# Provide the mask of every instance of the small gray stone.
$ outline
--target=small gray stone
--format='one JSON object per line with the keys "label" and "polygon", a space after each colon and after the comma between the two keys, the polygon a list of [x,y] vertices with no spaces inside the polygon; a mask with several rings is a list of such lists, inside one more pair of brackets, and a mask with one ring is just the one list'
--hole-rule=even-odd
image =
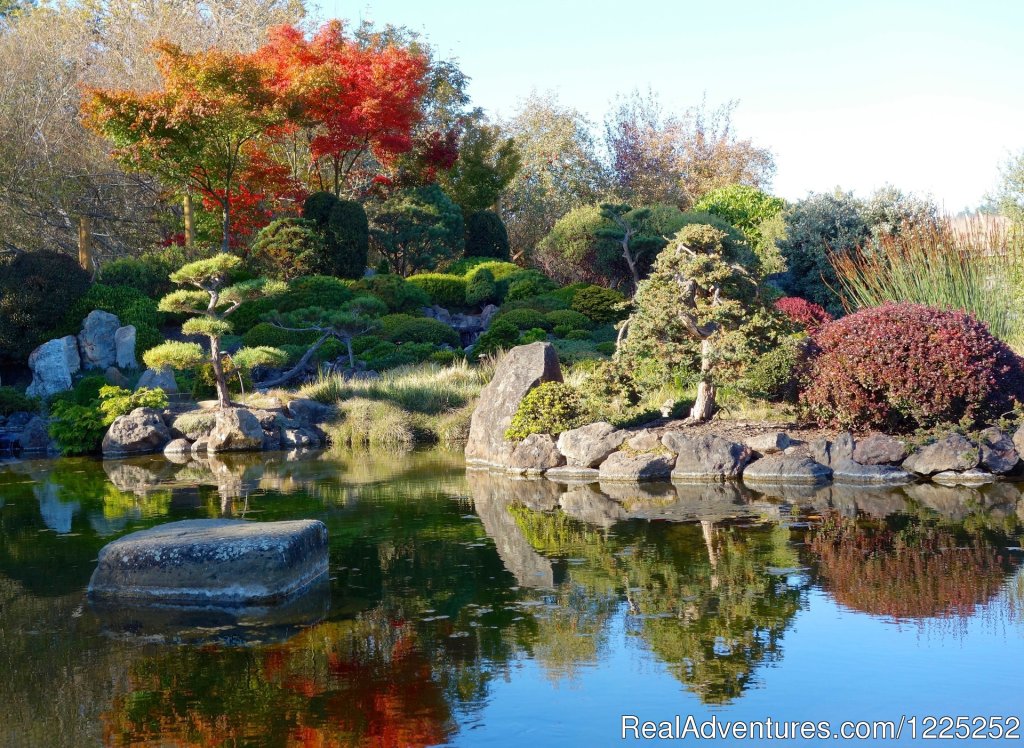
{"label": "small gray stone", "polygon": [[193,457],[202,456],[208,454],[208,437],[203,436],[197,439],[192,443],[191,450]]}
{"label": "small gray stone", "polygon": [[897,485],[913,482],[917,477],[897,466],[887,465],[862,465],[856,462],[851,461],[844,464],[833,467],[833,480],[838,483],[865,484],[884,484]]}
{"label": "small gray stone", "polygon": [[907,448],[904,442],[892,436],[880,433],[873,433],[857,440],[853,453],[853,459],[857,462],[864,465],[899,465],[907,456]]}
{"label": "small gray stone", "polygon": [[950,434],[910,455],[903,463],[903,468],[924,476],[941,472],[952,471],[961,472],[977,467],[980,461],[980,451],[978,446],[960,434]]}
{"label": "small gray stone", "polygon": [[639,452],[655,451],[662,446],[660,437],[656,431],[649,429],[644,429],[626,439],[625,444],[628,449]]}
{"label": "small gray stone", "polygon": [[738,478],[754,456],[750,446],[733,442],[713,434],[691,436],[681,432],[670,431],[663,435],[662,442],[664,446],[678,455],[671,476],[673,480],[714,482]]}
{"label": "small gray stone", "polygon": [[558,449],[570,465],[582,467],[596,467],[622,444],[628,433],[618,430],[608,422],[596,422],[585,426],[563,432],[559,436],[557,442]]}
{"label": "small gray stone", "polygon": [[104,457],[119,457],[128,455],[152,453],[162,449],[171,439],[171,435],[159,411],[149,408],[137,408],[127,414],[116,418],[108,429],[102,441],[102,450]]}
{"label": "small gray stone", "polygon": [[99,369],[104,370],[116,363],[115,333],[121,326],[119,319],[114,315],[101,310],[93,310],[83,322],[82,330],[78,337],[78,345],[82,361],[82,369]]}
{"label": "small gray stone", "polygon": [[188,439],[182,438],[172,439],[164,448],[162,452],[166,455],[183,455],[190,454],[192,449],[192,444]]}
{"label": "small gray stone", "polygon": [[949,471],[945,471],[931,475],[931,480],[936,483],[947,486],[979,486],[995,482],[996,478],[992,474],[985,471],[975,468],[961,472]]}
{"label": "small gray stone", "polygon": [[139,367],[136,357],[136,328],[132,325],[126,325],[116,329],[114,334],[115,360],[116,366],[123,369],[138,369]]}
{"label": "small gray stone", "polygon": [[784,455],[769,455],[753,462],[744,469],[743,476],[744,482],[790,483],[803,484],[815,484],[825,482],[832,476],[832,469],[807,457],[799,457]]}
{"label": "small gray stone", "polygon": [[753,450],[763,455],[777,453],[783,451],[791,444],[791,440],[789,436],[783,432],[776,431],[750,437],[744,440],[744,443]]}
{"label": "small gray stone", "polygon": [[319,435],[310,428],[302,426],[283,426],[280,430],[280,442],[281,448],[289,449],[292,448],[315,449],[321,447],[321,441]]}
{"label": "small gray stone", "polygon": [[831,441],[822,437],[813,440],[808,444],[811,458],[819,463],[827,466],[831,466],[831,449],[832,445]]}
{"label": "small gray stone", "polygon": [[295,595],[327,575],[328,567],[327,529],[320,521],[254,522],[234,520],[186,520],[166,524],[127,535],[101,548],[88,590],[90,597],[183,605],[276,603]]}
{"label": "small gray stone", "polygon": [[643,480],[666,480],[670,477],[676,458],[654,453],[633,453],[620,451],[612,454],[602,463],[599,469],[599,477],[601,481],[622,480],[636,481]]}
{"label": "small gray stone", "polygon": [[832,440],[829,452],[831,462],[828,466],[833,468],[844,465],[854,461],[855,441],[852,434],[847,431],[839,434]]}
{"label": "small gray stone", "polygon": [[553,437],[548,434],[531,434],[515,446],[507,462],[507,467],[515,471],[534,472],[539,473],[565,464],[565,458],[559,451]]}
{"label": "small gray stone", "polygon": [[981,465],[992,473],[1003,474],[1013,472],[1020,460],[1019,454],[1015,448],[1013,440],[996,427],[991,427],[982,431],[979,435],[979,443],[981,450]]}

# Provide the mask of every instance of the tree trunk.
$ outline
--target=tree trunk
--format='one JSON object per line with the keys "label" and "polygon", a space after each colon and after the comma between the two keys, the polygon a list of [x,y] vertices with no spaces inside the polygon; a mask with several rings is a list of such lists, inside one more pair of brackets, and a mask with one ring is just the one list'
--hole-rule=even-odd
{"label": "tree trunk", "polygon": [[355,365],[354,354],[352,344],[352,336],[345,337],[345,342],[350,365],[350,369],[355,369]]}
{"label": "tree trunk", "polygon": [[80,265],[85,271],[91,271],[93,266],[91,222],[88,216],[81,216],[79,219],[78,234],[78,257]]}
{"label": "tree trunk", "polygon": [[229,391],[221,359],[220,342],[219,337],[210,336],[211,358],[211,362],[216,383],[218,395],[218,401],[219,407],[223,409],[231,406]]}
{"label": "tree trunk", "polygon": [[[279,386],[289,381],[297,376],[302,371],[319,348],[332,334],[324,332],[318,340],[313,343],[292,369],[289,370],[275,379],[261,382],[259,387],[274,387]],[[352,356],[351,345],[350,342],[348,345],[350,358]]]}
{"label": "tree trunk", "polygon": [[690,420],[700,423],[710,420],[716,410],[716,387],[712,382],[710,377],[712,345],[709,339],[705,338],[701,342],[701,380],[698,386],[697,397],[690,414]]}
{"label": "tree trunk", "polygon": [[183,199],[183,212],[184,230],[185,246],[190,248],[193,246],[195,238],[194,225],[194,218],[191,192],[185,192]]}
{"label": "tree trunk", "polygon": [[631,273],[633,284],[634,294],[638,287],[640,280],[635,259],[633,257],[630,247],[631,239],[633,235],[631,231],[627,231],[621,243],[623,248],[623,256],[628,266]]}
{"label": "tree trunk", "polygon": [[223,252],[228,253],[230,250],[230,243],[229,239],[230,235],[230,203],[226,201],[224,204],[222,213],[223,217],[222,226],[223,235],[222,244],[222,248]]}

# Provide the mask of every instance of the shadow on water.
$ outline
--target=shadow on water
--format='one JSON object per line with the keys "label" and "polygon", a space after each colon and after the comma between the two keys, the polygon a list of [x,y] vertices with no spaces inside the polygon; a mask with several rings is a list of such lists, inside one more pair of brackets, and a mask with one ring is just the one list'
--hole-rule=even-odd
{"label": "shadow on water", "polygon": [[[915,485],[894,489],[827,487],[752,491],[740,485],[566,484],[463,471],[461,456],[443,452],[396,454],[323,453],[238,455],[177,464],[157,457],[102,463],[88,460],[28,461],[0,465],[0,678],[12,685],[0,706],[0,743],[7,745],[176,744],[429,745],[472,741],[466,726],[477,723],[526,662],[550,682],[586,683],[592,673],[624,658],[642,658],[701,704],[730,708],[763,684],[766,668],[785,667],[787,641],[801,635],[793,624],[821,593],[855,615],[917,622],[967,620],[982,613],[1015,616],[1022,586],[1012,583],[1023,508],[1019,488],[1010,482],[978,489]],[[91,607],[83,594],[100,547],[119,535],[173,519],[224,516],[262,521],[302,517],[321,519],[329,528],[331,569],[327,585],[288,608],[260,611]]]}

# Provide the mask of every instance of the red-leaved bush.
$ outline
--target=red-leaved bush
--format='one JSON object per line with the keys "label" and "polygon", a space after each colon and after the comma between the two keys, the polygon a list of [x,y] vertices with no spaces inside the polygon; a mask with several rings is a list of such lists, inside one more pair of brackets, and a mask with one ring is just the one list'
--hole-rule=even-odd
{"label": "red-leaved bush", "polygon": [[821,306],[799,297],[782,297],[775,302],[774,307],[791,321],[812,335],[824,324],[834,320],[833,316]]}
{"label": "red-leaved bush", "polygon": [[801,401],[811,416],[824,425],[843,428],[877,428],[893,432],[968,420],[974,422],[996,417],[1012,409],[1016,403],[1024,402],[1024,370],[1021,359],[1006,345],[991,335],[985,325],[964,312],[940,310],[906,302],[865,309],[820,327],[814,339],[816,349]]}

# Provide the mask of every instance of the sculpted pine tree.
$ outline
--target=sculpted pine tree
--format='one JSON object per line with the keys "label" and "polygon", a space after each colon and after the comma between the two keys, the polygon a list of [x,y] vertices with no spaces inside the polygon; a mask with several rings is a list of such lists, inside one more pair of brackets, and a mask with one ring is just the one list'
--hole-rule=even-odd
{"label": "sculpted pine tree", "polygon": [[[212,368],[221,408],[230,407],[231,403],[223,363],[221,338],[234,332],[228,318],[243,302],[281,292],[286,287],[280,282],[257,279],[230,284],[231,275],[242,263],[237,256],[222,253],[210,258],[189,263],[169,276],[176,285],[192,287],[171,292],[160,300],[160,311],[198,315],[182,324],[183,335],[205,335],[209,340],[209,352],[194,342],[169,341],[148,350],[143,356],[146,366],[157,369],[167,366],[177,369],[190,369],[208,362]],[[282,350],[265,346],[241,348],[230,357],[236,369],[248,370],[262,365],[282,365],[288,357]]]}
{"label": "sculpted pine tree", "polygon": [[756,264],[749,257],[731,256],[723,244],[725,233],[707,225],[690,225],[681,230],[657,258],[650,277],[640,282],[634,301],[634,312],[627,321],[619,351],[619,356],[655,356],[672,367],[696,370],[699,378],[697,397],[690,414],[692,420],[698,422],[709,420],[716,410],[716,392],[723,375],[749,356],[751,346],[767,327],[772,315],[760,298]]}

